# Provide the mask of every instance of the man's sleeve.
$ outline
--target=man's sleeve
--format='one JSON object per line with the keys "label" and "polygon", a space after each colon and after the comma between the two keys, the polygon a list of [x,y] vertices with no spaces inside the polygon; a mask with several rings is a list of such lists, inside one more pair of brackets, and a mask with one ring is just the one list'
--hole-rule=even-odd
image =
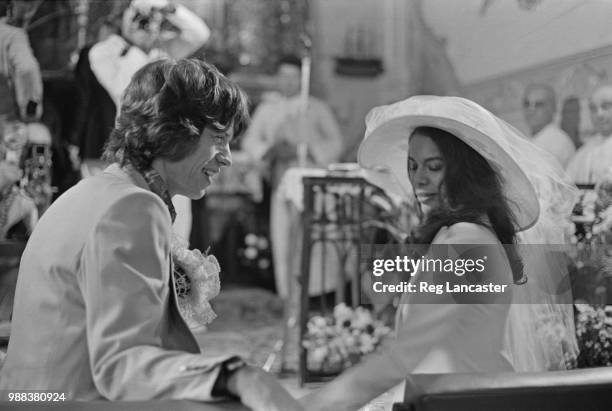
{"label": "man's sleeve", "polygon": [[22,30],[16,30],[13,34],[13,39],[9,43],[8,55],[11,62],[13,72],[12,75],[14,83],[15,95],[22,119],[29,116],[25,113],[28,102],[33,101],[42,107],[42,98],[43,94],[42,79],[39,64],[34,56],[26,33]]}
{"label": "man's sleeve", "polygon": [[163,46],[164,50],[174,59],[180,59],[188,57],[196,51],[206,43],[210,37],[211,33],[210,29],[202,19],[185,7],[181,5],[177,5],[174,13],[167,15],[167,19],[180,30],[178,37],[170,40]]}
{"label": "man's sleeve", "polygon": [[128,46],[126,42],[118,36],[113,35],[107,39],[92,46],[89,52],[90,67],[96,78],[115,103],[119,111],[121,98],[124,91],[130,82],[133,75],[142,67],[149,62],[148,56],[136,46]]}
{"label": "man's sleeve", "polygon": [[165,398],[207,401],[212,400],[211,391],[219,373],[221,362],[234,356],[207,357],[203,355],[163,349],[162,337],[167,328],[170,281],[170,220],[164,205],[149,193],[132,193],[113,205],[103,217],[89,237],[81,258],[82,276],[79,280],[86,307],[87,339],[93,378],[99,393],[111,400],[144,400]]}

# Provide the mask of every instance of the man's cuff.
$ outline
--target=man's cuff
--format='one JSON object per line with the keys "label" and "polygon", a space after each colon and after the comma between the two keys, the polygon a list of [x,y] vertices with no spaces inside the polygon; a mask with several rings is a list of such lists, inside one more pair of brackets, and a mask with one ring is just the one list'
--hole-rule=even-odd
{"label": "man's cuff", "polygon": [[241,357],[235,356],[226,360],[220,364],[220,370],[210,395],[214,397],[228,397],[239,398],[237,395],[229,391],[228,386],[228,382],[230,377],[233,373],[247,365],[247,364]]}

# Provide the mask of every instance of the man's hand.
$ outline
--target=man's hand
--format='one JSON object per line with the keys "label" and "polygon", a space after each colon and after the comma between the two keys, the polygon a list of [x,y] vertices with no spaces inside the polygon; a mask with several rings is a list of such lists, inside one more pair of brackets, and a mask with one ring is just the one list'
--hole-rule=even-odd
{"label": "man's hand", "polygon": [[0,190],[4,189],[9,185],[14,183],[20,180],[23,173],[21,169],[17,166],[8,162],[4,161],[0,161]]}
{"label": "man's hand", "polygon": [[228,381],[228,387],[229,391],[240,397],[242,403],[250,408],[254,411],[306,411],[278,382],[273,376],[256,367],[246,366],[239,369],[231,375]]}

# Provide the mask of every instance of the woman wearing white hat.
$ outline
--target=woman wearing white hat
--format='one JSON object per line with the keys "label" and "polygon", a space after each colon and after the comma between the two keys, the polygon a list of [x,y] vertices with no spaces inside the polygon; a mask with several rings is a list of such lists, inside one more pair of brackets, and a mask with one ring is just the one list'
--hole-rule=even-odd
{"label": "woman wearing white hat", "polygon": [[[366,136],[360,147],[358,160],[369,176],[369,180],[395,193],[415,198],[421,210],[422,222],[417,233],[417,242],[430,245],[429,257],[435,255],[443,247],[456,250],[467,245],[485,245],[488,255],[487,268],[478,282],[508,285],[503,293],[464,294],[460,297],[447,293],[432,296],[410,292],[404,294],[398,309],[396,335],[383,349],[320,390],[303,399],[309,410],[336,410],[355,409],[399,383],[411,373],[428,373],[540,371],[563,368],[576,354],[577,346],[574,333],[570,289],[566,286],[566,272],[554,253],[559,247],[522,248],[523,244],[564,244],[571,211],[577,192],[561,168],[542,159],[547,155],[528,141],[515,129],[474,102],[456,97],[416,96],[394,104],[373,109],[366,118]],[[421,270],[412,278],[411,283],[430,282],[441,276]],[[556,337],[545,339],[545,320],[557,331]],[[462,281],[470,281],[468,273]]]}

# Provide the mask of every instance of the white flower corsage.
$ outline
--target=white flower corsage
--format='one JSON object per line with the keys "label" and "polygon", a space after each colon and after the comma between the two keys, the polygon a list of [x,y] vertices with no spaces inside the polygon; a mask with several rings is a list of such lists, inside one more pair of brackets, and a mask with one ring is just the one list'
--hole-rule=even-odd
{"label": "white flower corsage", "polygon": [[215,319],[216,315],[209,302],[213,298],[220,293],[220,281],[219,277],[220,267],[216,257],[207,253],[203,254],[198,250],[189,250],[185,242],[175,238],[171,250],[174,268],[174,279],[179,309],[183,318],[190,329],[200,329]]}

